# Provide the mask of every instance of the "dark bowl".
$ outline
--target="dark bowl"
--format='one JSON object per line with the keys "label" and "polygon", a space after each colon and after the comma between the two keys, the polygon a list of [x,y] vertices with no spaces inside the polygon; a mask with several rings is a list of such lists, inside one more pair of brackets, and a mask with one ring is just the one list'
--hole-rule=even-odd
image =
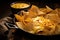
{"label": "dark bowl", "polygon": [[[33,5],[28,2],[21,1],[18,1],[11,3],[10,6],[12,13],[13,14],[18,14],[16,13],[22,10],[25,10],[26,11],[31,8],[31,6]],[[11,5],[14,4],[17,3],[25,3],[29,5],[31,5],[25,8],[12,8]]]}

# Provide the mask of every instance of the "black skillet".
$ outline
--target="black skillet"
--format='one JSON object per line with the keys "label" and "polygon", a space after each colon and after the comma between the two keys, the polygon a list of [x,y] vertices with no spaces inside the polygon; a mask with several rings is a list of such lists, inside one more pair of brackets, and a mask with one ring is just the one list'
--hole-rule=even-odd
{"label": "black skillet", "polygon": [[[57,37],[60,36],[59,34],[57,35],[49,35],[47,36],[43,35],[39,35],[31,34],[27,32],[26,32],[23,30],[22,30],[15,25],[14,28],[16,28],[20,31],[23,33],[21,34],[25,33],[23,34],[29,38],[38,39],[50,39],[48,38],[53,39]],[[54,2],[49,3],[51,2],[48,3],[44,3],[46,4],[42,3],[42,4],[46,5],[47,4],[48,5],[54,9],[55,8],[59,6],[57,5],[56,7],[55,4],[51,4]],[[15,23],[15,18],[13,19],[14,21]],[[41,4],[40,3],[40,5],[41,5]],[[38,4],[38,6],[39,6],[39,5]],[[54,6],[55,6],[55,7],[54,8]],[[11,27],[10,26],[10,28],[11,28]]]}

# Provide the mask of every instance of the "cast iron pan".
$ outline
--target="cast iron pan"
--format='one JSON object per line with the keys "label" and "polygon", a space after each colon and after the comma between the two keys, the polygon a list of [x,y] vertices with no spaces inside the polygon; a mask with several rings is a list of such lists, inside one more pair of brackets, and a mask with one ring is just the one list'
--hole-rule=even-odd
{"label": "cast iron pan", "polygon": [[[22,30],[19,28],[14,24],[12,25],[13,27],[12,28],[16,28],[17,29],[23,33],[25,34],[22,34],[30,38],[37,39],[43,39],[54,38],[55,36],[55,38],[59,36],[60,36],[59,34],[57,35],[49,35],[47,36],[43,35],[39,35],[31,34],[27,32],[26,32],[23,30]],[[55,8],[56,8],[60,7],[58,2],[57,6],[54,5],[57,4],[52,2],[51,4],[50,2],[48,3],[43,4],[45,3],[41,3],[41,4],[37,6],[41,7],[39,6],[41,5],[42,8],[43,6],[42,5],[45,4],[43,5],[47,5],[54,9]],[[13,19],[15,24],[16,19],[14,18]],[[12,26],[9,27],[10,29],[11,27]],[[39,2],[38,1],[38,3],[39,3]],[[33,4],[34,4],[34,3],[33,2]],[[35,3],[35,5],[36,5],[36,4]],[[9,25],[8,24],[8,26],[9,26]]]}

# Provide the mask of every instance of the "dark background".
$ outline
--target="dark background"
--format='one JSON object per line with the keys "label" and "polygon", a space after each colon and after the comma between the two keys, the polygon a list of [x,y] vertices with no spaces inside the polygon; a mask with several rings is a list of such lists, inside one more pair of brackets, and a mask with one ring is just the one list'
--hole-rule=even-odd
{"label": "dark background", "polygon": [[[0,0],[0,18],[4,17],[8,15],[10,15],[10,8],[9,7],[10,3],[14,2],[15,1],[23,1],[32,2],[30,3],[35,4],[41,7],[45,7],[43,6],[48,5],[53,8],[57,7],[56,6],[56,4],[60,5],[60,1],[58,0]],[[52,7],[52,6],[53,6],[54,7]],[[59,7],[60,7],[60,6],[59,6]]]}
{"label": "dark background", "polygon": [[[55,8],[60,8],[60,1],[58,0],[0,0],[0,19],[6,16],[9,16],[11,12],[10,7],[9,8],[10,3],[14,2],[15,1],[24,1],[31,2],[31,4],[34,4],[40,7],[45,7],[47,5],[52,8],[54,9]],[[4,38],[7,39],[4,37],[3,37],[4,35],[1,36],[0,34],[0,38],[4,39]],[[54,40],[56,38],[55,36]]]}

